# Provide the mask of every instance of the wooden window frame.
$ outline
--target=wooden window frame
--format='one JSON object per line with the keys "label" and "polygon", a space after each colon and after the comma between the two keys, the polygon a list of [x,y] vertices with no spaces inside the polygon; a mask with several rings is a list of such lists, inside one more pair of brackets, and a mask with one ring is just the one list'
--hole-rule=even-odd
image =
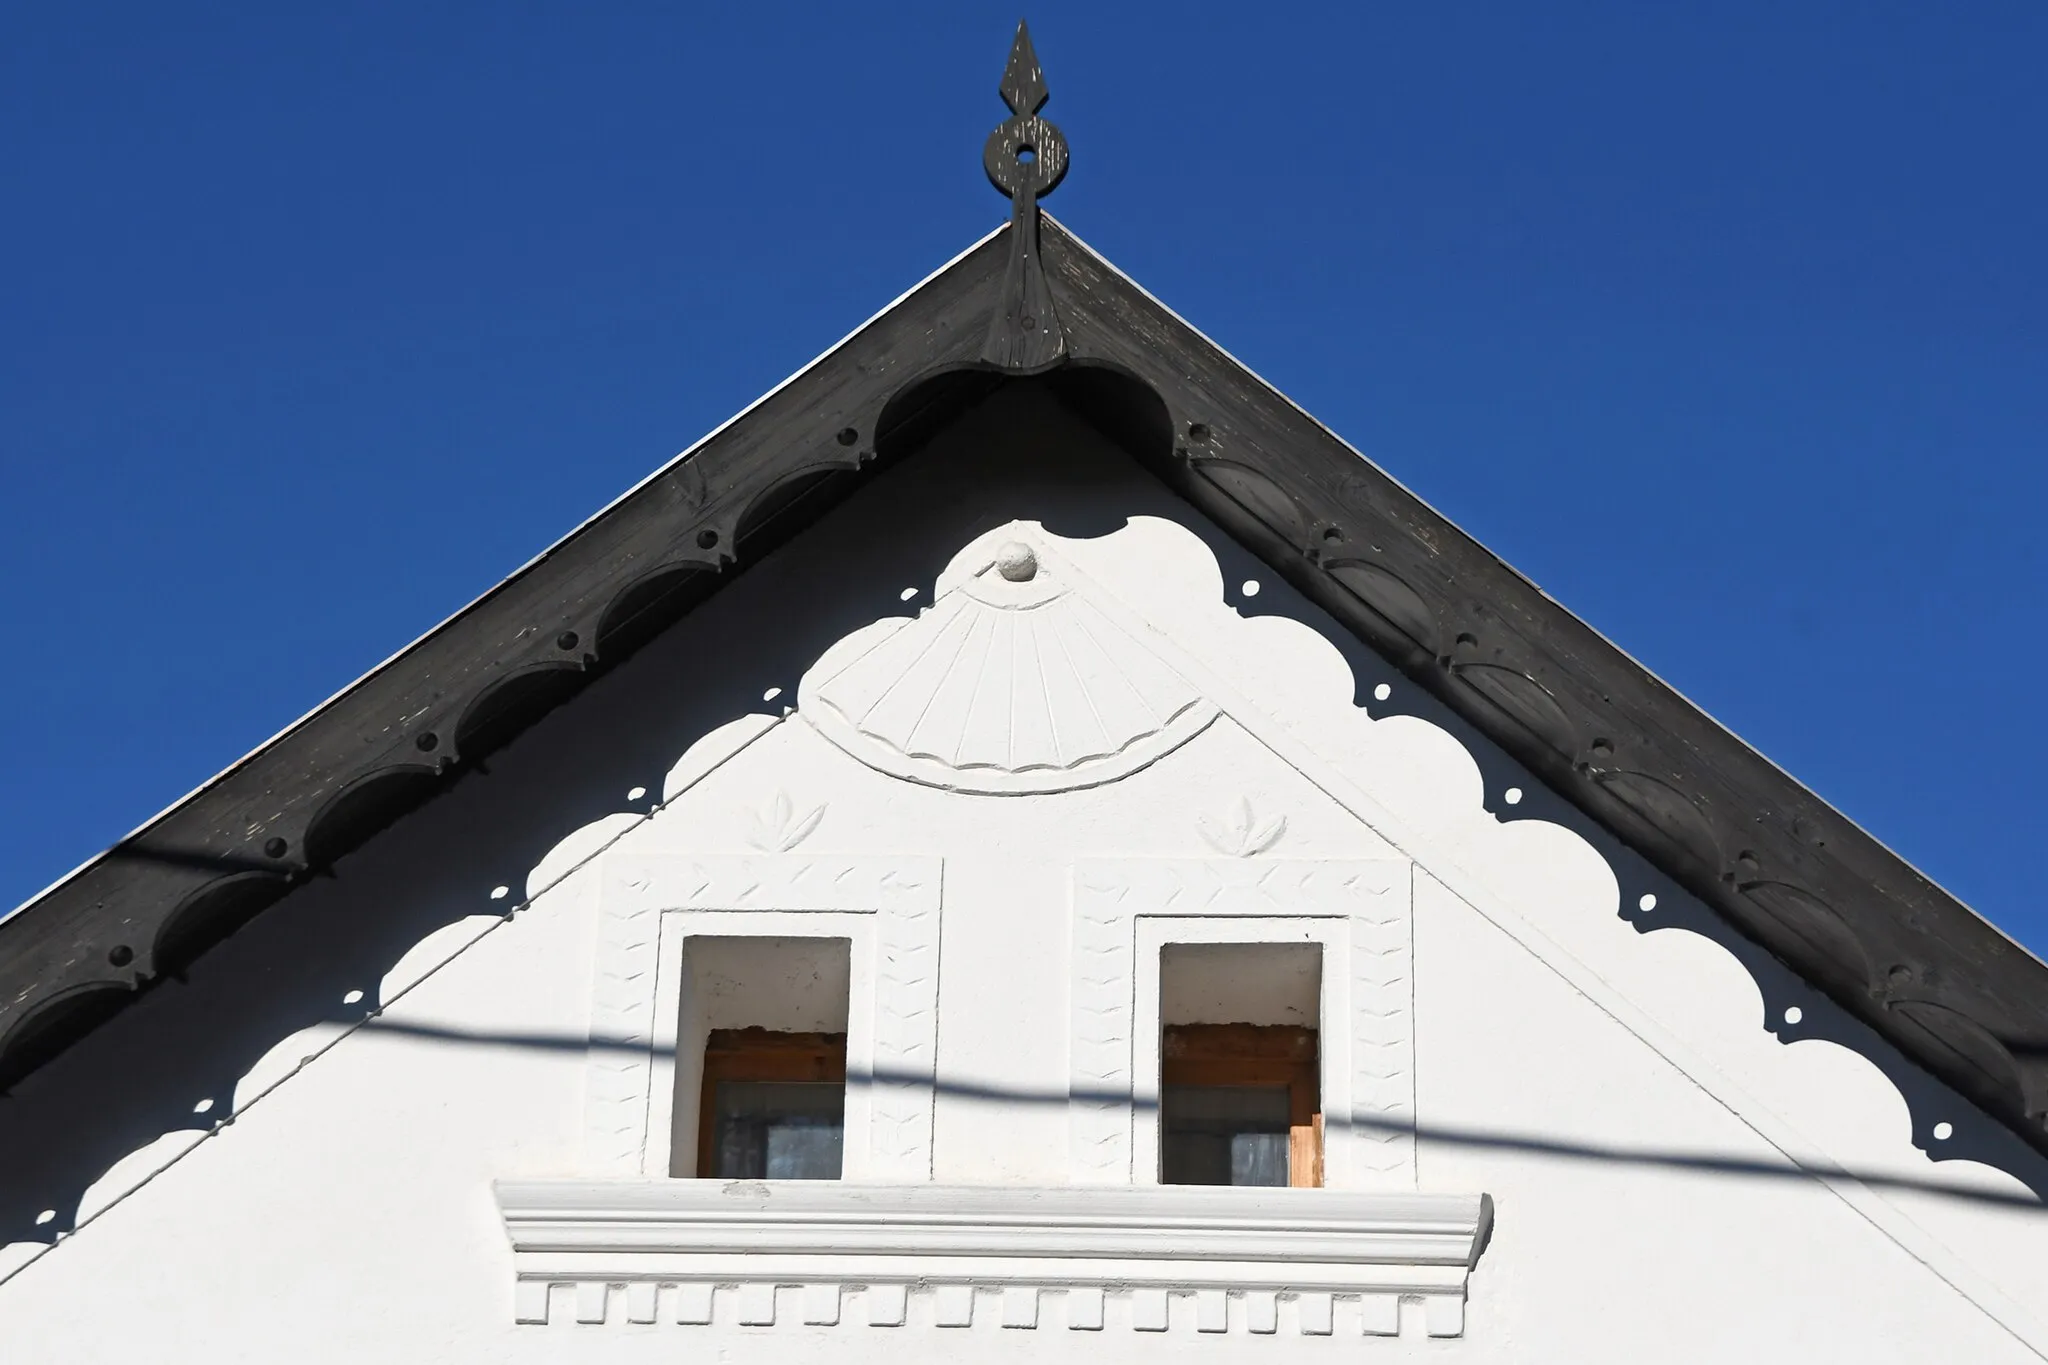
{"label": "wooden window frame", "polygon": [[[1161,1086],[1165,1085],[1286,1087],[1289,1098],[1289,1187],[1320,1187],[1323,1183],[1323,1116],[1321,1111],[1318,1037],[1315,1029],[1288,1025],[1257,1025],[1234,1023],[1165,1025],[1161,1042]],[[1166,1138],[1163,1111],[1160,1130],[1162,1145]]]}
{"label": "wooden window frame", "polygon": [[696,1169],[700,1177],[708,1177],[715,1164],[717,1116],[715,1100],[716,1088],[721,1081],[766,1082],[837,1082],[843,1085],[846,1078],[846,1033],[780,1032],[754,1027],[739,1029],[712,1029],[707,1036],[700,1094]]}

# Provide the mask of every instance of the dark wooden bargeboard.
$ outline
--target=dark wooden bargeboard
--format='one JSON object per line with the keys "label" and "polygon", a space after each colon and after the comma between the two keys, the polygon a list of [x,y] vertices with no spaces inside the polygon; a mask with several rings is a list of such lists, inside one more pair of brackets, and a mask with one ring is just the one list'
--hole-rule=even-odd
{"label": "dark wooden bargeboard", "polygon": [[[1038,250],[1060,336],[1053,382],[1076,408],[1314,601],[1605,826],[1913,1058],[2042,1149],[2048,1149],[2048,969],[1723,728],[1157,303],[1047,217]],[[1011,231],[984,242],[806,370],[427,637],[0,924],[0,1083],[11,1084],[131,998],[446,784],[901,455],[1011,377],[983,355],[993,325],[1015,311]]]}

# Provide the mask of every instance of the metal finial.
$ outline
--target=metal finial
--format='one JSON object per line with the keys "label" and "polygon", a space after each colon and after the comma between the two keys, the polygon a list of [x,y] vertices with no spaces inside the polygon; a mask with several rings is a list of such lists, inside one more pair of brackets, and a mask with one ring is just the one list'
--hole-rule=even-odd
{"label": "metal finial", "polygon": [[1034,115],[1050,96],[1025,23],[1021,19],[999,90],[1006,103],[1014,114]]}
{"label": "metal finial", "polygon": [[1011,256],[1001,305],[984,347],[984,359],[1005,369],[1026,372],[1049,367],[1065,353],[1064,340],[1039,258],[1037,200],[1055,189],[1067,171],[1068,149],[1060,128],[1036,114],[1050,96],[1027,27],[1021,20],[998,91],[1013,113],[991,133],[984,150],[984,166],[991,183],[1012,200]]}

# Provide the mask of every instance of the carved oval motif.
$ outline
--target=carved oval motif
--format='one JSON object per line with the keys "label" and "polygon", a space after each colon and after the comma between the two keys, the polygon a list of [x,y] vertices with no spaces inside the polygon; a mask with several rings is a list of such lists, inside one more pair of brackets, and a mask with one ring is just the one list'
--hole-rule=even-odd
{"label": "carved oval motif", "polygon": [[1296,501],[1266,475],[1229,461],[1204,459],[1196,464],[1197,471],[1293,544],[1299,546],[1307,542],[1306,525]]}
{"label": "carved oval motif", "polygon": [[1573,726],[1552,693],[1526,674],[1502,665],[1474,663],[1454,666],[1453,673],[1506,714],[1557,752],[1569,756],[1578,748]]}
{"label": "carved oval motif", "polygon": [[2012,1053],[1982,1025],[1953,1008],[1930,1001],[1898,1001],[1890,1006],[1891,1011],[1911,1021],[1977,1073],[1987,1090],[2009,1098],[2021,1091],[2023,1081]]}
{"label": "carved oval motif", "polygon": [[1763,881],[1744,885],[1739,889],[1769,917],[1798,939],[1823,962],[1842,962],[1856,978],[1855,986],[1867,989],[1875,980],[1870,960],[1859,938],[1834,909],[1812,894],[1783,882]]}
{"label": "carved oval motif", "polygon": [[292,885],[286,877],[265,872],[242,872],[218,879],[187,896],[163,921],[157,932],[147,960],[151,973],[181,974],[200,956],[284,895]]}
{"label": "carved oval motif", "polygon": [[1346,560],[1327,564],[1327,570],[1332,577],[1405,636],[1425,650],[1435,653],[1436,618],[1424,599],[1400,577],[1372,563],[1356,560]]}
{"label": "carved oval motif", "polygon": [[1593,778],[1620,805],[1624,823],[1637,825],[1639,834],[1693,859],[1703,861],[1709,869],[1721,866],[1717,843],[1710,824],[1688,797],[1667,782],[1647,774],[1620,770],[1594,773]]}

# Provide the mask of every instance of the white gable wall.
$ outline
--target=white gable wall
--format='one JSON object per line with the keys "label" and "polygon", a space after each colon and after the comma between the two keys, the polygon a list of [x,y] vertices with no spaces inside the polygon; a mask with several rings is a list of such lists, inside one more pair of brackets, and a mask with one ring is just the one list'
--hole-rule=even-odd
{"label": "white gable wall", "polygon": [[[487,898],[484,885],[450,888],[446,869],[502,867],[503,811],[565,804],[617,735],[670,736],[678,709],[731,723],[690,747],[668,788],[581,826],[531,872],[519,914],[457,919],[366,991],[388,1008],[343,1038],[340,1024],[281,1041],[237,1088],[231,1127],[169,1137],[95,1191],[106,1212],[0,1285],[0,1353],[7,1359],[642,1361],[713,1349],[732,1360],[953,1358],[970,1334],[977,1353],[1023,1357],[1457,1355],[1476,1361],[2027,1360],[2048,1349],[2048,1239],[2041,1218],[2000,1203],[2024,1187],[1985,1166],[1926,1158],[1893,1083],[1862,1055],[1827,1041],[1782,1042],[1763,1027],[1758,986],[1898,1069],[1885,1047],[1716,928],[1705,911],[1567,810],[1080,428],[1019,448],[1025,414],[1001,409],[853,502],[505,756],[491,780],[448,796],[200,964],[190,998],[163,990],[58,1064],[53,1088],[149,1046],[191,1003],[260,973],[251,943],[288,943],[295,914],[345,916],[355,898]],[[774,1325],[742,1325],[742,1290],[718,1290],[710,1326],[679,1324],[676,1289],[652,1299],[659,1323],[636,1323],[623,1295],[554,1290],[546,1324],[522,1324],[495,1181],[637,1178],[666,1156],[661,1053],[606,1032],[644,1018],[658,1043],[683,1020],[675,931],[842,936],[855,944],[849,1031],[875,1054],[933,1067],[929,1091],[876,1092],[872,1169],[883,1182],[1014,1188],[1147,1180],[1147,1123],[1073,1105],[1094,978],[1076,969],[1086,905],[1144,893],[1166,869],[1183,884],[1226,888],[1201,906],[1157,905],[1123,924],[1132,950],[1109,975],[1133,1039],[1157,1020],[1160,942],[1261,940],[1321,945],[1325,1052],[1344,1049],[1356,1113],[1413,1114],[1414,1146],[1366,1143],[1331,1178],[1349,1191],[1491,1196],[1496,1219],[1470,1280],[1461,1336],[1429,1338],[1414,1306],[1398,1340],[1358,1341],[1363,1304],[1338,1296],[1331,1336],[1308,1335],[1289,1300],[1273,1336],[1247,1336],[1247,1298],[1230,1297],[1225,1332],[1201,1332],[1196,1294],[1170,1295],[1168,1332],[1134,1331],[1135,1300],[1109,1292],[1101,1331],[1070,1329],[1078,1298],[1032,1291],[1036,1326],[1003,1325],[1025,1298],[984,1289],[965,1328],[932,1325],[959,1304],[913,1289],[903,1327],[869,1325],[865,1290],[845,1289],[837,1325],[810,1324],[798,1290],[776,1297]],[[977,534],[1018,517],[1044,562],[1220,709],[1206,728],[1125,777],[1051,795],[966,795],[876,771],[782,707],[799,685],[774,659],[776,637],[807,639],[805,664],[867,621],[929,605],[934,573]],[[781,697],[718,715],[693,694],[711,669]],[[1958,1101],[1953,1142],[1982,1141],[2040,1184],[2043,1170]],[[1262,879],[1300,891],[1286,914],[1248,915],[1230,896]],[[1701,927],[1642,932],[1619,913],[1647,893],[1663,919]],[[779,886],[772,899],[691,890],[690,877]],[[921,1025],[906,1002],[936,974],[936,1017]],[[1405,1014],[1382,1036],[1362,1011],[1396,999]],[[1125,1166],[1099,1163],[1103,1131],[1121,1131]],[[630,1127],[634,1083],[661,1098]],[[1131,1043],[1134,1089],[1146,1086],[1143,1044]],[[886,507],[886,482],[923,488]],[[185,1156],[117,1198],[175,1150]]]}

